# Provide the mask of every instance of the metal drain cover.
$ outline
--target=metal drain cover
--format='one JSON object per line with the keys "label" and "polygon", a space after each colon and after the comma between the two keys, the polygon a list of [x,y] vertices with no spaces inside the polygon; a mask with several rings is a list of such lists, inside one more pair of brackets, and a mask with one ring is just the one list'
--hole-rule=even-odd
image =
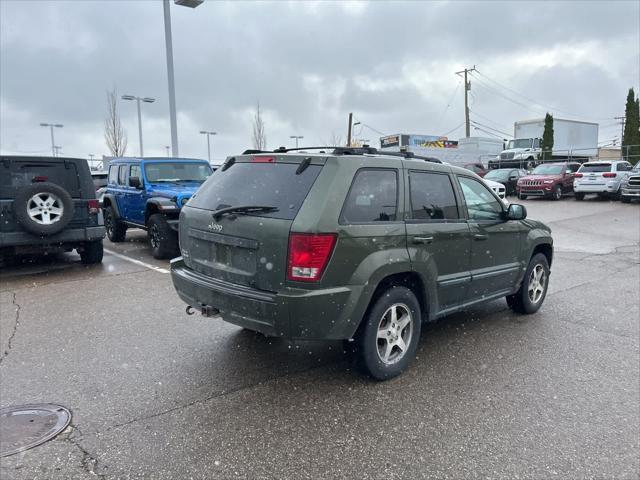
{"label": "metal drain cover", "polygon": [[8,456],[37,446],[53,438],[67,427],[71,420],[71,413],[64,407],[52,404],[32,404],[20,406],[10,407],[0,409],[0,457]]}

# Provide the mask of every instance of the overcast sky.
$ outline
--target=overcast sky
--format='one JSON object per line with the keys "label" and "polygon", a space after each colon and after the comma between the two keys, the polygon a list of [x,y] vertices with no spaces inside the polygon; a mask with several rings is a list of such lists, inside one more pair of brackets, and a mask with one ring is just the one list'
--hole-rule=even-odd
{"label": "overcast sky", "polygon": [[[640,1],[535,2],[285,2],[206,2],[194,10],[171,3],[180,155],[206,158],[206,139],[197,132],[204,129],[219,132],[212,142],[215,161],[251,147],[252,113],[258,100],[264,112],[268,148],[294,144],[289,135],[304,135],[303,144],[321,144],[336,136],[346,138],[348,112],[353,111],[355,119],[383,133],[447,134],[452,140],[464,136],[463,87],[454,72],[475,64],[479,72],[471,77],[471,118],[492,134],[513,133],[513,121],[541,117],[548,109],[558,117],[600,122],[600,140],[604,142],[621,134],[614,117],[623,114],[627,90],[640,84]],[[56,1],[0,0],[0,151],[5,154],[49,154],[50,134],[39,122],[63,123],[65,128],[56,130],[56,142],[67,156],[108,155],[103,136],[107,89],[116,87],[121,94],[156,97],[154,104],[143,104],[143,127],[145,155],[165,155],[170,141],[168,96],[162,2],[158,0],[134,1]],[[120,101],[121,117],[129,138],[128,154],[138,155],[136,103]],[[367,127],[356,127],[355,135],[376,144],[379,134]],[[483,131],[472,130],[472,134],[487,136]]]}

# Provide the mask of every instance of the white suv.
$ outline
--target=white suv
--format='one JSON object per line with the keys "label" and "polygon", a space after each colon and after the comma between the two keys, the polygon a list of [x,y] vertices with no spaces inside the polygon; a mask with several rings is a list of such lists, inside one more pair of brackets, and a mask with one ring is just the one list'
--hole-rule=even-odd
{"label": "white suv", "polygon": [[632,168],[631,164],[626,161],[600,161],[584,163],[574,175],[574,181],[573,188],[576,200],[583,200],[585,195],[589,193],[594,193],[600,196],[610,196],[615,198],[619,197],[621,181],[628,176]]}

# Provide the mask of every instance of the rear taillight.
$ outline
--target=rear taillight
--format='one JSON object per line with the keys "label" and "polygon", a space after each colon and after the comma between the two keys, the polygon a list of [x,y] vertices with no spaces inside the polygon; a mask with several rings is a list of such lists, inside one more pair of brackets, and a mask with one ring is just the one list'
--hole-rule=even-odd
{"label": "rear taillight", "polygon": [[582,178],[583,176],[583,174],[581,173],[575,173],[574,176],[576,178]]}
{"label": "rear taillight", "polygon": [[34,176],[32,180],[33,183],[46,182],[48,181],[48,176],[38,175],[39,176]]}
{"label": "rear taillight", "polygon": [[603,177],[606,178],[613,178],[617,176],[617,174],[616,173],[606,172],[608,173],[603,173]]}
{"label": "rear taillight", "polygon": [[92,215],[98,214],[99,210],[99,201],[96,199],[90,199],[92,200],[88,200],[87,205],[89,214]]}
{"label": "rear taillight", "polygon": [[331,255],[336,242],[336,234],[313,234],[291,233],[289,237],[287,275],[288,280],[301,281],[307,281],[312,282],[320,279]]}

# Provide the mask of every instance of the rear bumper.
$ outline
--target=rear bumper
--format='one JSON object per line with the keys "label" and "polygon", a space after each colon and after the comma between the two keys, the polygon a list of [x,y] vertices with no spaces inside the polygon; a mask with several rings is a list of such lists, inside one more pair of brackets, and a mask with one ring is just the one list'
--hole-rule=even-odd
{"label": "rear bumper", "polygon": [[593,185],[588,183],[580,183],[574,182],[573,189],[574,187],[574,192],[583,193],[616,193],[619,187],[619,184],[609,183],[611,184],[597,184]]}
{"label": "rear bumper", "polygon": [[200,311],[213,309],[218,310],[224,321],[272,336],[294,339],[321,340],[351,338],[362,317],[355,314],[356,305],[363,287],[340,287],[327,289],[311,290],[288,288],[278,292],[269,292],[227,282],[200,274],[185,266],[181,256],[171,261],[171,275],[174,286],[180,298],[187,304]]}
{"label": "rear bumper", "polygon": [[51,246],[70,243],[77,243],[101,239],[105,237],[105,230],[104,226],[97,226],[95,227],[90,227],[74,229],[67,229],[62,231],[57,234],[48,236],[40,236],[23,231],[19,232],[14,232],[0,233],[0,247],[25,246]]}

